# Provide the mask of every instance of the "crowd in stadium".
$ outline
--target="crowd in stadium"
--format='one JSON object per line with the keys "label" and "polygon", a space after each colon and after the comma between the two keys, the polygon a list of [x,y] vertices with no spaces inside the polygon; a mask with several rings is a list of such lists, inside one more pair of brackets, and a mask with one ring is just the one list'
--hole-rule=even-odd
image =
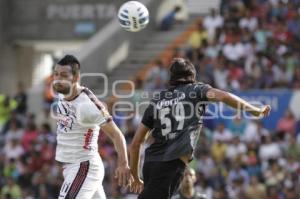
{"label": "crowd in stadium", "polygon": [[[213,10],[198,23],[197,28],[191,35],[187,45],[175,51],[173,56],[180,56],[188,58],[193,62],[197,70],[197,79],[218,88],[232,90],[262,89],[277,88],[289,88],[300,89],[300,25],[299,0],[282,1],[278,0],[222,0],[219,13]],[[274,125],[274,129],[267,130],[261,122],[237,118],[227,123],[211,121],[205,121],[208,125],[203,129],[195,155],[191,165],[197,171],[197,190],[207,195],[207,199],[300,199],[300,150],[299,123],[288,109],[285,115]],[[1,129],[0,140],[0,199],[6,199],[33,198],[46,199],[56,198],[63,180],[61,167],[54,161],[55,149],[55,129],[51,129],[48,123],[36,124],[35,116],[27,111],[27,95],[21,85],[15,95],[10,98],[0,95],[0,125]],[[106,175],[103,184],[108,198],[130,198],[126,190],[120,189],[113,177],[113,173],[116,166],[116,154],[110,141],[101,133],[100,138],[99,149],[105,165]],[[168,63],[164,60],[157,61],[157,65],[149,70],[141,88],[152,91],[165,88],[168,80]],[[137,115],[130,119],[124,120],[117,118],[113,119],[123,131],[129,146],[140,119]],[[107,107],[112,107],[114,101],[110,101]]]}

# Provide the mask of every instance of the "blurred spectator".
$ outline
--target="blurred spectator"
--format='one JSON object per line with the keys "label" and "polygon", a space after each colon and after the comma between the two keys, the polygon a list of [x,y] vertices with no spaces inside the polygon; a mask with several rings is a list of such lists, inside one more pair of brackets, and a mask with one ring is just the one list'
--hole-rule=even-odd
{"label": "blurred spectator", "polygon": [[262,137],[262,141],[261,145],[259,149],[259,158],[263,161],[268,161],[270,159],[275,158],[273,159],[280,158],[282,154],[282,153],[280,149],[279,145],[274,142],[272,142],[272,138],[271,135],[266,135]]}
{"label": "blurred spectator", "polygon": [[224,143],[229,143],[231,141],[232,137],[232,133],[227,129],[225,127],[224,123],[219,123],[216,128],[214,132],[213,133],[213,141],[216,142],[216,140],[219,140]]}
{"label": "blurred spectator", "polygon": [[183,178],[181,182],[179,191],[178,192],[175,196],[172,197],[172,199],[184,199],[188,198],[199,199],[208,199],[207,195],[205,193],[198,191],[200,190],[195,189],[194,185],[196,182],[196,175],[195,171],[191,168],[186,168],[184,172]]}
{"label": "blurred spectator", "polygon": [[12,120],[10,123],[9,128],[5,136],[5,142],[10,142],[12,139],[21,140],[23,136],[24,131],[21,127],[20,129],[20,125],[16,120]]}
{"label": "blurred spectator", "polygon": [[42,142],[45,141],[50,142],[48,143],[53,144],[57,141],[55,140],[56,138],[55,133],[53,133],[49,124],[47,123],[43,123],[40,129],[38,135],[39,133],[38,137],[38,141]]}
{"label": "blurred spectator", "polygon": [[167,31],[171,29],[174,24],[176,20],[175,17],[177,13],[181,10],[181,7],[180,6],[176,6],[174,9],[163,17],[160,23],[160,30]]}
{"label": "blurred spectator", "polygon": [[58,192],[58,190],[51,190],[51,185],[50,182],[54,181],[50,179],[54,178],[52,177],[50,168],[51,169],[50,165],[46,164],[44,164],[44,165],[41,170],[42,171],[36,172],[35,172],[32,179],[32,183],[34,186],[34,192],[35,198],[43,198],[47,199],[49,198],[53,199],[57,196],[55,195],[50,191],[52,191],[57,194]]}
{"label": "blurred spectator", "polygon": [[[50,113],[51,105],[54,101],[54,95],[52,86],[53,80],[53,74],[51,73],[45,80],[44,84],[44,88],[43,99],[44,99],[43,104],[44,114],[47,119]],[[53,71],[54,69],[54,65],[52,69]]]}
{"label": "blurred spectator", "polygon": [[6,161],[4,166],[3,169],[3,173],[4,177],[16,177],[17,175],[17,170],[16,165],[17,167],[16,160],[14,159],[10,159]]}
{"label": "blurred spectator", "polygon": [[226,152],[226,157],[231,160],[235,160],[236,158],[241,157],[246,154],[247,150],[247,149],[246,145],[242,142],[241,142],[239,137],[237,136],[235,136],[232,140],[231,144],[228,145]]}
{"label": "blurred spectator", "polygon": [[287,161],[285,165],[284,166],[286,171],[290,173],[297,172],[300,167],[300,162],[296,160],[298,159],[292,156],[287,156],[286,161]]}
{"label": "blurred spectator", "polygon": [[207,196],[202,199],[212,199],[213,195],[213,189],[209,183],[209,178],[205,178],[203,174],[202,176],[202,173],[198,173],[199,175],[197,176],[198,182],[196,182],[197,186],[196,184],[196,189],[200,191],[199,192],[203,194],[203,196]]}
{"label": "blurred spectator", "polygon": [[22,194],[21,195],[21,190],[20,188],[11,177],[7,177],[9,178],[6,178],[6,183],[7,183],[1,190],[1,195],[3,199],[20,199]]}
{"label": "blurred spectator", "polygon": [[268,29],[267,31],[266,26],[264,22],[265,21],[259,21],[258,24],[258,28],[254,31],[254,35],[253,35],[257,43],[258,47],[259,50],[261,51],[265,49],[267,45],[267,41],[268,37],[272,36],[272,34]]}
{"label": "blurred spectator", "polygon": [[247,124],[248,123],[244,120],[246,119],[241,118],[241,116],[235,116],[235,118],[234,119],[229,121],[228,128],[234,137],[235,136],[239,136],[239,137],[244,135]]}
{"label": "blurred spectator", "polygon": [[10,115],[13,110],[16,109],[17,105],[17,103],[14,99],[10,99],[9,97],[4,95],[0,95],[0,130],[1,130],[5,123],[10,119]]}
{"label": "blurred spectator", "polygon": [[53,162],[53,161],[55,154],[55,148],[50,144],[48,140],[42,140],[40,144],[39,149],[42,155],[42,162],[45,163],[49,163]]}
{"label": "blurred spectator", "polygon": [[213,158],[216,163],[217,164],[221,164],[224,160],[226,156],[227,146],[226,144],[221,141],[221,140],[218,139],[212,144],[211,149],[211,153]]}
{"label": "blurred spectator", "polygon": [[208,153],[209,152],[200,154],[200,158],[197,160],[196,165],[197,165],[196,170],[199,173],[203,173],[203,177],[205,177],[207,179],[211,177],[213,170],[215,167],[215,165],[212,159],[209,155]]}
{"label": "blurred spectator", "polygon": [[260,133],[258,128],[258,124],[256,122],[252,121],[248,123],[245,129],[245,131],[244,135],[240,138],[247,143],[252,142],[250,141],[260,142],[260,137],[261,137],[259,133]]}
{"label": "blurred spectator", "polygon": [[108,112],[112,114],[113,120],[120,129],[123,129],[125,124],[124,122],[125,122],[123,118],[124,114],[125,113],[120,112],[118,108],[118,103],[119,99],[116,97],[110,97],[112,98],[108,99],[107,104],[107,108]]}
{"label": "blurred spectator", "polygon": [[224,186],[223,186],[216,188],[214,191],[213,195],[213,199],[228,199],[229,197],[226,190]]}
{"label": "blurred spectator", "polygon": [[251,176],[250,183],[246,190],[246,195],[247,199],[265,199],[266,197],[266,189],[265,185],[259,182],[257,176]]}
{"label": "blurred spectator", "polygon": [[261,164],[259,161],[259,158],[257,156],[255,151],[251,150],[252,151],[249,151],[247,155],[246,160],[244,160],[246,164],[246,168],[249,175],[250,176],[261,176],[262,171]]}
{"label": "blurred spectator", "polygon": [[36,125],[33,123],[29,123],[27,126],[27,128],[25,130],[21,141],[23,146],[26,152],[27,151],[28,151],[31,144],[32,146],[33,142],[35,142],[38,136],[38,131],[37,133]]}
{"label": "blurred spectator", "polygon": [[261,121],[257,121],[257,130],[259,135],[262,136],[269,135],[270,133],[264,126],[263,122]]}
{"label": "blurred spectator", "polygon": [[213,71],[214,81],[216,86],[221,89],[228,89],[228,78],[229,74],[228,69],[227,71],[224,65],[224,63],[219,63],[216,67],[215,65],[214,73]]}
{"label": "blurred spectator", "polygon": [[270,160],[269,167],[264,173],[264,177],[267,185],[270,186],[279,186],[283,181],[285,177],[285,173],[284,171],[278,163],[277,160],[273,159],[274,160]]}
{"label": "blurred spectator", "polygon": [[229,62],[228,67],[229,71],[229,75],[228,78],[230,86],[232,90],[240,90],[242,86],[241,82],[242,82],[244,76],[244,72],[238,65],[233,62]]}
{"label": "blurred spectator", "polygon": [[240,163],[237,159],[237,161],[232,161],[232,166],[230,172],[229,170],[228,179],[228,184],[229,186],[233,186],[234,184],[239,185],[242,183],[244,187],[248,186],[249,182],[249,176],[247,172],[242,168]]}
{"label": "blurred spectator", "polygon": [[189,39],[189,44],[193,49],[197,49],[201,47],[202,47],[204,40],[205,42],[208,38],[208,33],[204,28],[201,20],[197,25],[197,26],[193,32],[192,33]]}
{"label": "blurred spectator", "polygon": [[215,60],[218,56],[221,50],[221,45],[220,45],[215,41],[209,41],[208,40],[207,45],[204,50],[204,55],[207,57],[212,59],[212,60],[216,62],[218,60]]}
{"label": "blurred spectator", "polygon": [[17,92],[14,97],[15,101],[16,99],[17,104],[16,111],[17,113],[22,115],[26,114],[27,110],[27,95],[24,89],[23,83],[21,82],[19,82],[18,85]]}
{"label": "blurred spectator", "polygon": [[126,143],[130,144],[132,140],[134,136],[134,135],[139,123],[138,123],[140,119],[137,114],[136,115],[134,111],[130,112],[129,111],[128,116],[129,117],[126,121],[126,130],[125,135]]}
{"label": "blurred spectator", "polygon": [[169,77],[168,73],[169,73],[167,68],[166,68],[161,60],[156,60],[155,65],[154,67],[153,67],[147,72],[145,80],[144,87],[145,89],[151,91],[155,89],[161,89],[165,88],[166,85]]}
{"label": "blurred spectator", "polygon": [[244,45],[240,42],[239,41],[239,36],[237,35],[233,37],[232,41],[227,42],[223,47],[222,51],[224,55],[228,60],[233,61],[238,61],[245,56],[245,54],[246,50]]}
{"label": "blurred spectator", "polygon": [[291,134],[291,135],[295,134],[296,128],[296,119],[294,117],[293,113],[289,110],[287,110],[282,118],[278,121],[277,126],[277,131],[284,133]]}
{"label": "blurred spectator", "polygon": [[276,186],[268,186],[267,189],[267,195],[266,199],[281,199],[278,187]]}
{"label": "blurred spectator", "polygon": [[248,30],[252,31],[256,30],[258,22],[256,17],[252,16],[251,15],[250,11],[246,11],[245,17],[241,18],[239,22],[239,27],[242,29],[250,29]]}
{"label": "blurred spectator", "polygon": [[24,150],[22,146],[20,144],[20,140],[18,139],[14,139],[13,137],[13,139],[7,142],[6,143],[4,149],[5,155],[6,153],[6,157],[9,161],[9,159],[18,159],[22,155],[24,154]]}
{"label": "blurred spectator", "polygon": [[300,67],[297,67],[295,70],[293,78],[293,83],[294,81],[293,86],[295,89],[300,89]]}
{"label": "blurred spectator", "polygon": [[289,139],[288,146],[286,150],[286,152],[285,150],[287,156],[299,161],[300,161],[300,143],[297,143],[296,137],[294,136],[290,136]]}
{"label": "blurred spectator", "polygon": [[197,74],[196,75],[196,81],[199,81],[213,85],[213,73],[212,69],[214,68],[214,64],[212,60],[213,59],[207,58],[203,58],[201,62],[199,63],[195,63],[196,70]]}
{"label": "blurred spectator", "polygon": [[[207,153],[210,148],[212,144],[212,132],[207,128],[203,128],[202,127],[201,132],[199,136],[198,143],[196,146],[196,150],[195,154],[198,154]],[[196,156],[199,157],[198,155]]]}
{"label": "blurred spectator", "polygon": [[208,31],[209,39],[209,40],[213,40],[215,39],[216,29],[222,27],[224,22],[222,21],[224,20],[222,16],[218,14],[216,10],[215,9],[211,9],[210,11],[210,15],[205,16],[204,19],[203,24],[207,31]]}
{"label": "blurred spectator", "polygon": [[244,179],[242,178],[237,178],[233,180],[232,184],[228,186],[228,194],[230,199],[236,199],[245,198],[245,186],[243,185]]}

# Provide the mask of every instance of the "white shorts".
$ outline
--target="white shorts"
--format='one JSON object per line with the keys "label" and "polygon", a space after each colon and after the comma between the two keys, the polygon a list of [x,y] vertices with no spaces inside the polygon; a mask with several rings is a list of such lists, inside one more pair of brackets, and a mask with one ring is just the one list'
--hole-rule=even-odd
{"label": "white shorts", "polygon": [[79,163],[63,164],[63,170],[64,182],[61,188],[60,192],[59,199],[106,199],[102,183],[104,176],[104,167],[102,162],[100,158],[96,160],[91,160]]}

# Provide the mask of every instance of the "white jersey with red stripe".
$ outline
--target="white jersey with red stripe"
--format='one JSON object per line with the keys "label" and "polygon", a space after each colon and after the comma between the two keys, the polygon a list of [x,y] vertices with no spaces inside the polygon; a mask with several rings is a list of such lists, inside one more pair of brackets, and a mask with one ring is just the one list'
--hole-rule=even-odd
{"label": "white jersey with red stripe", "polygon": [[73,99],[69,101],[66,100],[61,97],[60,96],[56,105],[57,132],[57,140],[56,155],[55,159],[60,162],[67,163],[76,163],[94,159],[99,156],[98,149],[98,138],[99,134],[100,126],[101,125],[111,120],[111,118],[104,106],[90,90],[86,88],[83,88],[79,95]]}

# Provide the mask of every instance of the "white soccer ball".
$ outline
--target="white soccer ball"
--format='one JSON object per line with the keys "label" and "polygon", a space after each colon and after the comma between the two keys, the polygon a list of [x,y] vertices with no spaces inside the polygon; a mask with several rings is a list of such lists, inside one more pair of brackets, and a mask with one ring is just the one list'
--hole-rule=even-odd
{"label": "white soccer ball", "polygon": [[147,8],[141,3],[137,1],[128,1],[121,6],[118,12],[118,16],[119,22],[122,28],[126,30],[126,31],[137,32],[145,28],[149,22],[149,13]]}

